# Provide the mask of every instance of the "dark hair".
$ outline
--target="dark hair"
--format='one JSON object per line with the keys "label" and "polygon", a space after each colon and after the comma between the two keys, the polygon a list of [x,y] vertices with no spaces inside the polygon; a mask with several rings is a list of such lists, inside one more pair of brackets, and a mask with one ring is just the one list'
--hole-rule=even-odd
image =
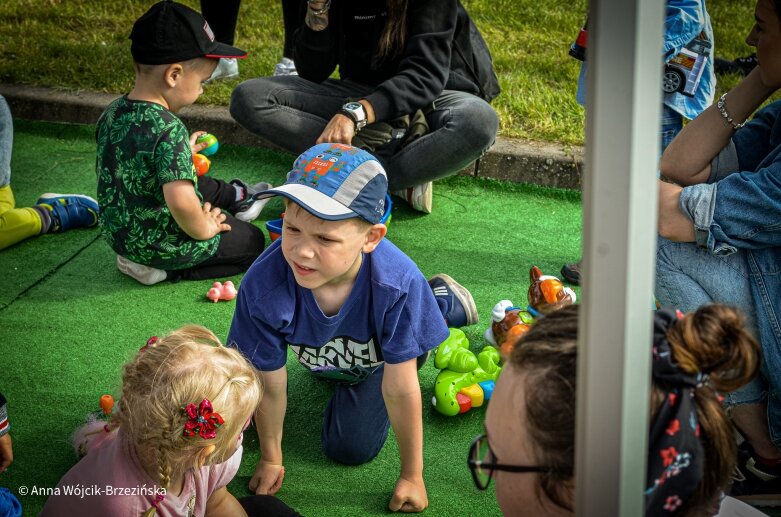
{"label": "dark hair", "polygon": [[404,48],[406,42],[407,30],[407,14],[408,0],[386,0],[387,16],[385,25],[379,41],[378,54],[378,58],[393,57],[398,55]]}
{"label": "dark hair", "polygon": [[[748,383],[756,374],[759,364],[760,351],[758,342],[748,330],[744,316],[734,309],[721,304],[710,304],[702,307],[682,319],[666,333],[674,359],[681,371],[690,374],[703,373],[709,376],[710,382],[694,391],[695,402],[704,454],[704,473],[696,492],[681,508],[677,515],[699,515],[714,503],[714,497],[729,485],[737,454],[732,425],[719,400],[719,393],[730,392]],[[667,394],[654,384],[652,391],[651,414],[655,415]]]}
{"label": "dark hair", "polygon": [[776,10],[776,14],[777,14],[780,20],[781,20],[781,0],[773,0],[774,6]]}
{"label": "dark hair", "polygon": [[[727,485],[735,462],[736,448],[731,425],[715,393],[731,391],[747,383],[756,373],[759,362],[759,344],[745,327],[745,318],[734,309],[713,303],[685,316],[666,333],[674,360],[685,373],[703,372],[709,374],[711,385],[694,390],[704,452],[704,474],[695,494],[675,515],[699,515]],[[528,431],[533,443],[537,463],[553,467],[557,472],[539,474],[537,489],[555,504],[573,512],[571,490],[574,466],[578,316],[578,305],[570,305],[539,319],[519,341],[509,358],[509,364],[526,374],[525,384]],[[656,416],[665,393],[654,384],[651,395],[651,417]]]}

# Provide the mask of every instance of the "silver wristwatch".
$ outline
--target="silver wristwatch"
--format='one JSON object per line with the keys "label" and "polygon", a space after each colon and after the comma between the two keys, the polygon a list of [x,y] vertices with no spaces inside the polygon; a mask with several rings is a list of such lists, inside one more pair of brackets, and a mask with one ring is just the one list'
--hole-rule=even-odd
{"label": "silver wristwatch", "polygon": [[352,119],[355,125],[356,132],[361,130],[367,123],[367,118],[365,110],[362,104],[358,102],[348,102],[342,106],[341,113]]}

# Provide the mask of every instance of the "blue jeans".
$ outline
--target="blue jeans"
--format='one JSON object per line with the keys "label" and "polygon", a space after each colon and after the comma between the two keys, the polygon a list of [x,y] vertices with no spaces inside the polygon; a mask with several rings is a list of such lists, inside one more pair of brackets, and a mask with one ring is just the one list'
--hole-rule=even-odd
{"label": "blue jeans", "polygon": [[681,130],[683,123],[683,116],[666,105],[663,105],[662,109],[661,128],[661,151],[663,152]]}
{"label": "blue jeans", "polygon": [[[681,130],[683,118],[681,114],[668,107],[664,103],[662,107],[661,124],[661,152],[663,152],[670,143]],[[586,97],[586,84],[588,72],[588,68],[585,61],[581,65],[577,85],[576,100],[580,105],[585,107]]]}
{"label": "blue jeans", "polygon": [[349,465],[358,465],[370,461],[380,452],[387,438],[390,422],[382,393],[382,384],[384,369],[384,364],[363,381],[356,384],[338,383],[325,411],[321,440],[324,453],[334,461]]}
{"label": "blue jeans", "polygon": [[[278,147],[297,155],[314,145],[326,125],[348,99],[360,98],[373,91],[373,87],[348,80],[328,79],[322,83],[315,83],[297,76],[281,76],[257,78],[243,82],[231,94],[230,112],[234,119],[250,131]],[[430,131],[386,159],[379,158],[387,172],[390,191],[407,188],[454,174],[482,156],[495,140],[498,124],[498,116],[488,103],[473,95],[463,92],[446,90],[435,100],[433,112],[425,114]]]}
{"label": "blue jeans", "polygon": [[[710,303],[721,303],[740,309],[747,317],[749,327],[757,337],[756,315],[751,294],[749,271],[745,253],[741,251],[725,256],[714,255],[692,243],[682,243],[674,242],[658,236],[656,276],[656,296],[662,305],[674,307],[686,312],[694,311],[700,306]],[[726,395],[725,405],[730,406],[764,402],[767,398],[767,383],[762,373],[746,385]]]}
{"label": "blue jeans", "polygon": [[13,137],[13,125],[11,113],[8,104],[4,97],[0,94],[0,188],[10,184],[11,174],[11,170],[10,166],[12,153]]}

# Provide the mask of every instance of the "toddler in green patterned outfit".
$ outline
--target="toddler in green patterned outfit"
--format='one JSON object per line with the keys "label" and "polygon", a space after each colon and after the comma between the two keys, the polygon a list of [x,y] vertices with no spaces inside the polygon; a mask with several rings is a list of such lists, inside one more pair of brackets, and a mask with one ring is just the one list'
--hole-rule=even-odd
{"label": "toddler in green patterned outfit", "polygon": [[202,83],[208,80],[221,57],[246,58],[244,51],[215,41],[211,29],[199,13],[180,4],[164,0],[156,4],[135,23],[130,36],[136,76],[132,91],[108,105],[97,125],[97,188],[101,228],[106,240],[117,255],[117,265],[120,271],[147,285],[169,280],[218,278],[243,273],[264,249],[264,237],[260,229],[250,223],[258,216],[265,202],[253,199],[255,193],[271,187],[267,182],[249,186],[238,180],[227,182],[195,174],[192,156],[208,144],[195,144],[202,131],[190,134],[176,114],[180,109],[195,102],[202,92]]}

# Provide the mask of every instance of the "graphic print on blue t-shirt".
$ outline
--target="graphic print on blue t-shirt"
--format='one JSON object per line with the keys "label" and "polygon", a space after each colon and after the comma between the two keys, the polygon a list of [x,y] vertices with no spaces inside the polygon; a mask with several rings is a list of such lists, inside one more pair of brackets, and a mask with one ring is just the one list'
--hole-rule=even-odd
{"label": "graphic print on blue t-shirt", "polygon": [[291,345],[290,347],[300,363],[314,374],[326,378],[348,382],[358,382],[363,380],[381,365],[384,361],[381,349],[373,337],[366,344],[346,336],[340,336],[333,339],[321,347],[312,347],[301,345]]}

